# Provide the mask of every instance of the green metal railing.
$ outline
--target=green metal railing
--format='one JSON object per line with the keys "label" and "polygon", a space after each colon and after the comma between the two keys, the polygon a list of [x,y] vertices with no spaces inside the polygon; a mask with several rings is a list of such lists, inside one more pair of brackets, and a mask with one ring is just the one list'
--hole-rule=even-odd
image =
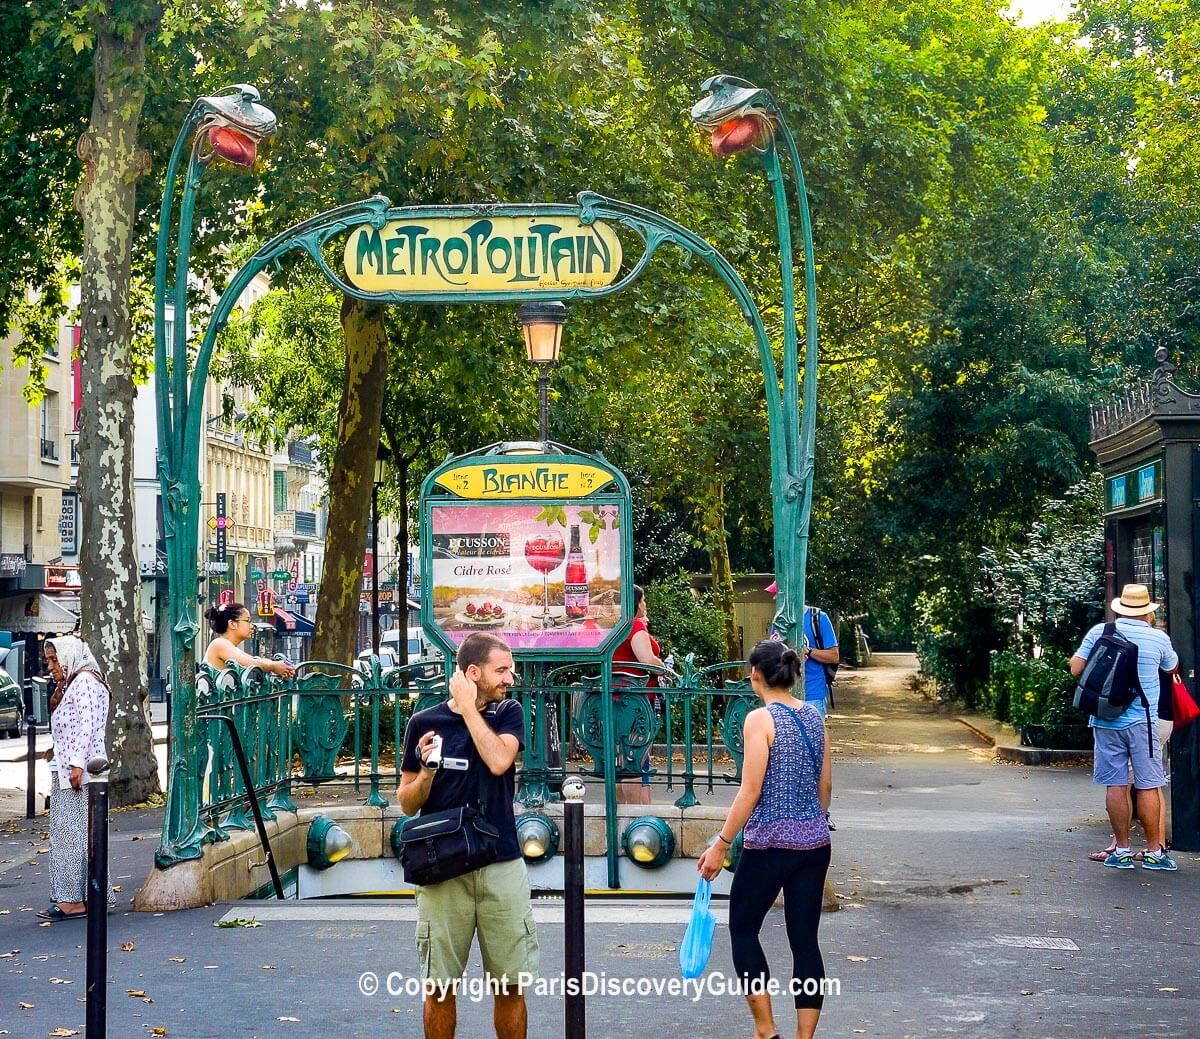
{"label": "green metal railing", "polygon": [[[673,803],[680,808],[700,803],[696,792],[712,794],[716,787],[741,781],[743,721],[757,702],[745,681],[745,663],[731,662],[698,669],[690,656],[679,673],[632,664],[645,674],[619,674],[574,666],[527,665],[510,694],[525,707],[525,748],[518,763],[516,800],[530,809],[554,799],[567,772],[603,779],[611,830],[615,828],[615,789],[621,780],[641,780],[647,751],[652,755],[647,774],[653,791],[678,794]],[[367,791],[366,805],[384,807],[399,782],[405,728],[413,714],[447,699],[447,673],[422,663],[383,671],[374,657],[366,668],[311,661],[300,664],[295,678],[282,681],[258,668],[242,669],[232,663],[219,672],[203,666],[197,672],[198,713],[230,715],[240,736],[264,818],[295,809],[293,786],[344,786]],[[227,726],[213,720],[197,727],[204,744],[197,756],[206,763],[196,813],[205,829],[204,841],[219,841],[253,826],[248,796]],[[616,840],[609,839],[610,883],[616,887]],[[611,730],[605,728],[605,694],[611,702]]]}

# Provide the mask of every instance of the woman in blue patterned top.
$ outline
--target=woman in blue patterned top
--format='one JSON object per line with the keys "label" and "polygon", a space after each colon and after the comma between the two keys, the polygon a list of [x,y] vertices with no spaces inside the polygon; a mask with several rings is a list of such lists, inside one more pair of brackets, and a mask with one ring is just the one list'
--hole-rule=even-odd
{"label": "woman in blue patterned top", "polygon": [[734,966],[746,989],[748,1003],[754,1019],[756,1039],[778,1039],[767,985],[769,969],[759,938],[765,917],[780,892],[784,893],[786,930],[793,957],[792,988],[797,1014],[797,1039],[811,1039],[815,1032],[823,1000],[824,966],[817,939],[824,883],[830,860],[830,833],[826,817],[831,795],[830,755],[823,722],[817,710],[792,696],[792,689],[803,666],[801,656],[781,642],[769,640],[758,643],[749,656],[751,686],[765,705],[749,713],[744,724],[744,759],[741,784],[721,832],[699,860],[698,871],[709,880],[718,875],[731,842],[743,828],[743,850],[730,891],[729,924]]}

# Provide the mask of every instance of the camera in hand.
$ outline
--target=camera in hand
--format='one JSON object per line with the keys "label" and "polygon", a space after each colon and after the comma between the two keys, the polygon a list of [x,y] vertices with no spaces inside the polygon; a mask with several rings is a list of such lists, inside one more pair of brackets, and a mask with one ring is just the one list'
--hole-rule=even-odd
{"label": "camera in hand", "polygon": [[425,760],[425,767],[430,770],[437,770],[441,768],[442,750],[442,736],[434,735],[430,742],[430,750]]}

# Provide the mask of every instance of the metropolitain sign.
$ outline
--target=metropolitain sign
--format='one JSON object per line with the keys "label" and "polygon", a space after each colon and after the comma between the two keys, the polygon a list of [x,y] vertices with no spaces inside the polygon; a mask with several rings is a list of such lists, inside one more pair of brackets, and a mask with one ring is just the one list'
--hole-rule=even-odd
{"label": "metropolitain sign", "polygon": [[586,225],[574,216],[532,214],[519,217],[449,217],[427,216],[391,221],[380,228],[359,225],[348,237],[344,251],[344,265],[349,283],[367,292],[505,292],[520,293],[535,289],[604,288],[616,281],[623,257],[620,242],[612,227],[598,221]]}

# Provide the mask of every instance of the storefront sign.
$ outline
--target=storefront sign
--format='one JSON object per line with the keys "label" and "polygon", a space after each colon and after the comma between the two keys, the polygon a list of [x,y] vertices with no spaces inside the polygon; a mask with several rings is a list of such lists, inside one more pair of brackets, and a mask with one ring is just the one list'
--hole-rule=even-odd
{"label": "storefront sign", "polygon": [[62,493],[62,502],[60,522],[61,554],[66,555],[75,555],[78,551],[77,523],[79,498],[77,493],[66,491]]}
{"label": "storefront sign", "polygon": [[271,575],[273,580],[280,581],[288,581],[292,576],[290,570],[274,570]]}
{"label": "storefront sign", "polygon": [[1162,460],[1155,460],[1137,468],[1106,478],[1106,511],[1111,513],[1134,508],[1161,501],[1163,497]]}
{"label": "storefront sign", "polygon": [[78,567],[47,566],[44,570],[44,588],[52,590],[59,590],[71,588],[78,589],[81,585]]}
{"label": "storefront sign", "polygon": [[218,492],[216,496],[216,514],[215,518],[216,536],[216,549],[215,556],[217,561],[222,562],[226,561],[227,541],[226,529],[228,525],[226,493]]}
{"label": "storefront sign", "polygon": [[365,225],[356,228],[347,239],[343,257],[348,281],[368,292],[478,292],[519,293],[534,289],[602,288],[615,282],[623,259],[620,242],[612,228],[599,221],[585,225],[575,216],[533,214],[520,217],[464,217],[420,216],[388,222],[381,229]]}
{"label": "storefront sign", "polygon": [[25,571],[27,562],[23,554],[6,553],[0,555],[0,577],[18,577]]}
{"label": "storefront sign", "polygon": [[469,499],[506,500],[525,498],[579,498],[594,493],[613,482],[611,475],[600,467],[584,463],[549,463],[544,462],[499,462],[489,465],[481,465],[475,462],[440,473],[434,482],[460,497]]}

